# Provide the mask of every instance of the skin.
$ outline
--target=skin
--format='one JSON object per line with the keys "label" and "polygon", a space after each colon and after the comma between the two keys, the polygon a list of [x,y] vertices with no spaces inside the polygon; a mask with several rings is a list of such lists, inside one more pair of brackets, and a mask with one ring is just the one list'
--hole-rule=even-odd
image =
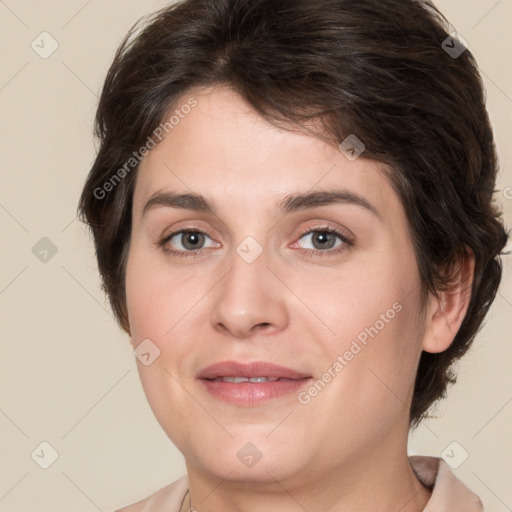
{"label": "skin", "polygon": [[[181,106],[192,96],[199,102],[141,162],[135,186],[131,240],[127,264],[126,289],[132,347],[149,338],[161,353],[148,367],[137,361],[141,381],[150,405],[163,430],[185,456],[192,506],[201,512],[218,511],[333,511],[377,510],[410,512],[423,510],[431,494],[414,476],[407,457],[408,414],[420,351],[440,352],[448,347],[459,327],[467,307],[466,285],[472,278],[472,260],[468,258],[450,295],[429,299],[426,309],[421,310],[419,274],[402,202],[382,173],[383,165],[361,156],[352,162],[336,148],[314,137],[279,129],[258,116],[244,100],[226,87],[191,90],[176,103]],[[209,395],[195,378],[198,371],[215,362],[232,359],[246,362],[264,360],[291,367],[319,379],[365,328],[373,325],[396,302],[403,307],[325,387],[304,406],[295,393],[252,408],[228,404]],[[331,204],[285,214],[277,206],[289,194],[343,188],[359,194],[379,212],[379,216],[355,203]],[[145,203],[158,191],[204,194],[215,206],[216,214],[158,205],[142,214]],[[195,254],[183,258],[165,252],[157,242],[182,228],[198,229],[208,234]],[[352,246],[335,237],[335,248],[324,249],[310,236],[326,226],[354,237]],[[249,264],[235,250],[250,235],[262,247],[262,254]],[[263,456],[252,468],[243,466],[236,454],[247,442],[253,443]],[[166,243],[167,248],[185,252],[191,237],[177,235]]]}

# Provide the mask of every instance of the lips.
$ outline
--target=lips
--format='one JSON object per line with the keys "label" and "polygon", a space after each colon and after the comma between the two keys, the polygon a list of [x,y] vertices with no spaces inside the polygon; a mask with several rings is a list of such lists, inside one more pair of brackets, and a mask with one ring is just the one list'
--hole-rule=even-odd
{"label": "lips", "polygon": [[251,407],[264,404],[278,398],[289,398],[309,383],[312,378],[311,375],[286,367],[267,362],[259,361],[248,363],[241,363],[234,361],[223,361],[210,366],[199,372],[197,378],[208,394],[222,401],[239,406]]}
{"label": "lips", "polygon": [[258,361],[250,363],[242,363],[234,361],[223,361],[212,365],[199,372],[197,378],[202,379],[214,379],[226,377],[240,377],[251,378],[264,377],[274,379],[279,379],[298,380],[310,377],[312,376],[287,367],[268,362]]}

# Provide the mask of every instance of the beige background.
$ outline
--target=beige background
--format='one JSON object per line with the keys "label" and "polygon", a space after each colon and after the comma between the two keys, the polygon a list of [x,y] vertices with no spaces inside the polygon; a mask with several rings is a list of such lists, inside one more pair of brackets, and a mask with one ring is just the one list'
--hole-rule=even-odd
{"label": "beige background", "polygon": [[[0,104],[1,176],[0,219],[1,230],[0,301],[1,314],[0,401],[1,456],[0,461],[0,512],[109,511],[141,498],[185,473],[183,458],[161,431],[144,397],[128,340],[117,328],[101,292],[91,239],[75,217],[77,199],[95,152],[91,131],[97,96],[116,47],[129,27],[141,16],[167,4],[161,0],[0,0]],[[411,437],[410,452],[438,456],[446,449],[450,457],[460,460],[466,450],[469,456],[454,472],[483,499],[487,512],[512,510],[511,464],[512,454],[512,387],[510,378],[512,295],[511,256],[505,259],[505,279],[491,313],[472,350],[460,366],[459,381],[438,409],[438,419],[430,420]],[[503,204],[509,227],[512,213],[512,183],[512,37],[509,29],[512,16],[512,0],[437,0],[437,4],[468,43],[481,66],[502,164],[498,197]],[[48,31],[60,47],[48,59],[42,59],[30,46],[42,31]],[[48,469],[42,469],[30,455],[45,440],[60,454]],[[31,251],[42,237],[49,237],[58,252],[44,264]]]}

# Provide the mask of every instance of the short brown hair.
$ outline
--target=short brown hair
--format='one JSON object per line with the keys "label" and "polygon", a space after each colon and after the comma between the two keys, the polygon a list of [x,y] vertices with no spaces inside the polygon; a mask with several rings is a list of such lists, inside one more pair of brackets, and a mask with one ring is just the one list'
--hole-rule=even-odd
{"label": "short brown hair", "polygon": [[[85,184],[79,203],[80,218],[91,226],[104,289],[120,326],[129,333],[125,291],[125,270],[131,230],[131,208],[138,161],[126,165],[190,88],[223,85],[233,88],[268,121],[283,128],[302,130],[337,144],[353,133],[365,144],[365,156],[386,164],[392,185],[401,197],[409,222],[424,295],[448,288],[452,271],[460,256],[469,248],[475,255],[475,271],[468,311],[451,346],[442,353],[421,353],[410,414],[410,425],[416,427],[434,402],[445,395],[448,384],[457,380],[451,365],[469,349],[497,292],[502,272],[500,256],[508,236],[493,198],[497,168],[497,158],[481,79],[473,56],[468,48],[458,55],[449,52],[459,39],[449,39],[449,24],[430,1],[408,0],[314,0],[184,0],[165,8],[134,25],[121,44],[105,81],[98,106],[95,129],[100,143],[98,154]],[[313,120],[321,120],[322,131],[310,131]]]}

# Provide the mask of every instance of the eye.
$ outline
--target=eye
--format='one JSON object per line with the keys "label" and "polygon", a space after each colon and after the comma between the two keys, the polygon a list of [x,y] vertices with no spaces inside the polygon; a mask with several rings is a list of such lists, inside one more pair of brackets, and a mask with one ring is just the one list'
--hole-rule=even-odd
{"label": "eye", "polygon": [[[160,244],[165,251],[180,255],[187,256],[191,253],[197,252],[202,249],[215,246],[215,243],[207,246],[204,245],[207,238],[208,239],[213,242],[207,234],[199,230],[184,229],[167,235],[160,243]],[[170,244],[171,248],[168,247]]]}
{"label": "eye", "polygon": [[[325,256],[336,254],[345,250],[354,244],[347,236],[340,232],[329,227],[324,228],[310,229],[302,233],[299,238],[299,241],[294,243],[291,247],[304,249],[304,255]],[[215,242],[204,232],[198,229],[192,229],[184,229],[171,233],[157,243],[163,251],[170,254],[184,257],[198,255],[205,249],[221,246]],[[305,247],[299,242],[303,240],[312,245],[312,247]],[[207,245],[204,244],[209,240],[211,242]]]}
{"label": "eye", "polygon": [[307,231],[300,236],[299,241],[305,240],[306,244],[310,244],[310,247],[305,247],[298,242],[295,244],[301,249],[306,249],[305,254],[310,254],[327,253],[329,254],[341,252],[353,244],[349,238],[343,234],[331,228],[319,228],[313,230],[311,229]]}

